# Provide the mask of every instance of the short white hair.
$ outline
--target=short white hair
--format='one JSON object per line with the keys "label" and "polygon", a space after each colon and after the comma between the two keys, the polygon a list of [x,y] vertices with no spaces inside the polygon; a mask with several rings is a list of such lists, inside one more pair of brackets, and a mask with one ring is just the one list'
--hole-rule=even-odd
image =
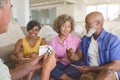
{"label": "short white hair", "polygon": [[6,4],[8,0],[0,0],[0,8],[3,8]]}

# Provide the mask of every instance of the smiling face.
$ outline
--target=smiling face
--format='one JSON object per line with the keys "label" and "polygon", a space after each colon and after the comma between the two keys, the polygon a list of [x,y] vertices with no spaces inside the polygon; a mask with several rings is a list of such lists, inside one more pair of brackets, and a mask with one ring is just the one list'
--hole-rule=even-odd
{"label": "smiling face", "polygon": [[102,14],[99,12],[92,12],[86,16],[85,21],[85,26],[87,33],[87,35],[90,35],[88,37],[92,36],[92,34],[94,34],[98,36],[102,30],[103,23],[104,19]]}
{"label": "smiling face", "polygon": [[90,19],[86,20],[86,22],[85,27],[87,32],[86,36],[89,37],[93,35],[97,30],[97,22],[96,22],[91,19],[89,20]]}
{"label": "smiling face", "polygon": [[32,38],[36,38],[38,36],[39,30],[40,30],[38,26],[35,26],[29,30],[28,33],[29,33],[28,36],[30,36]]}
{"label": "smiling face", "polygon": [[38,21],[32,20],[28,22],[27,26],[27,30],[29,34],[27,35],[32,38],[33,38],[33,39],[37,37],[38,34],[40,29],[41,29],[40,23]]}
{"label": "smiling face", "polygon": [[64,14],[60,15],[55,19],[55,20],[53,24],[53,29],[61,36],[67,37],[70,33],[71,32],[74,30],[74,20],[71,16]]}
{"label": "smiling face", "polygon": [[68,36],[71,31],[71,25],[70,21],[66,21],[62,26],[61,24],[60,31],[60,35],[67,36]]}
{"label": "smiling face", "polygon": [[4,7],[0,8],[0,33],[3,33],[7,31],[8,23],[10,22],[11,14],[11,5],[10,0],[8,0]]}

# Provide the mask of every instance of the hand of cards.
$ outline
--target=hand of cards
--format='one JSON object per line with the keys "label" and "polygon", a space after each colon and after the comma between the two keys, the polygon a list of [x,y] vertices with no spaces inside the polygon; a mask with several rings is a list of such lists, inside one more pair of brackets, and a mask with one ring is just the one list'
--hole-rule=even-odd
{"label": "hand of cards", "polygon": [[39,46],[39,56],[41,56],[45,54],[46,53],[50,54],[50,53],[54,51],[52,47],[48,45],[41,45],[43,46]]}
{"label": "hand of cards", "polygon": [[71,65],[71,66],[76,67],[78,67],[76,65],[72,64]]}

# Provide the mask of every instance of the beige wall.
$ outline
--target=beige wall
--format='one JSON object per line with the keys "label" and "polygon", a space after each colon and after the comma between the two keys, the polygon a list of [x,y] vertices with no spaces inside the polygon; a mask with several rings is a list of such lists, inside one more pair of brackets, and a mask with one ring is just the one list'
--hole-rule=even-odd
{"label": "beige wall", "polygon": [[75,19],[76,22],[83,21],[84,21],[84,19],[86,15],[86,6],[85,6],[81,4],[77,5],[79,4],[70,4],[72,5],[68,4],[70,5],[66,5],[62,4],[64,5],[60,5],[56,7],[56,16],[60,15],[61,14],[67,14],[71,16]]}
{"label": "beige wall", "polygon": [[[105,21],[103,26],[105,30],[112,33],[116,35],[120,38],[120,20],[116,20],[118,21]],[[86,24],[83,22],[80,22],[76,23],[75,31],[82,37],[82,36],[86,34],[86,31],[84,25]]]}
{"label": "beige wall", "polygon": [[29,2],[29,0],[11,0],[11,2],[13,6],[12,11],[14,19],[15,18],[16,18],[20,26],[25,26],[28,22],[30,19],[29,20],[30,15]]}

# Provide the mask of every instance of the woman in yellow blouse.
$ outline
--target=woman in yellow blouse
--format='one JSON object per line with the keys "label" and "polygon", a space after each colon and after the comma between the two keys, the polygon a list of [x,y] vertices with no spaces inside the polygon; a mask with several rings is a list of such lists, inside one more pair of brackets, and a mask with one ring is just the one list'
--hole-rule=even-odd
{"label": "woman in yellow blouse", "polygon": [[[19,40],[17,42],[14,49],[14,53],[11,55],[11,59],[15,62],[20,65],[24,63],[27,61],[23,62],[22,58],[23,59],[24,58],[28,58],[33,59],[38,56],[39,46],[41,45],[45,45],[46,44],[46,40],[45,39],[38,36],[39,31],[41,28],[40,24],[39,23],[39,22],[32,20],[27,24],[28,37],[27,35],[26,37]],[[32,76],[34,73],[35,72],[31,72],[31,73],[27,75],[27,80],[31,80]]]}

